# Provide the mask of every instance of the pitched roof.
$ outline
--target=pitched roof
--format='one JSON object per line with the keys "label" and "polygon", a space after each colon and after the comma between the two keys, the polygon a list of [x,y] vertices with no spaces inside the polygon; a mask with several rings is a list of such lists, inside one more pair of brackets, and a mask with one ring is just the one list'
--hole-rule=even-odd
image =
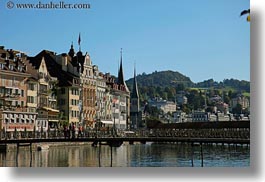
{"label": "pitched roof", "polygon": [[[79,78],[70,73],[63,71],[61,65],[59,65],[56,61],[56,56],[54,52],[46,50],[44,50],[39,53],[39,54],[32,58],[31,59],[32,64],[36,66],[37,67],[39,67],[43,56],[47,67],[48,73],[49,71],[50,76],[55,77],[57,78],[59,82],[58,85],[59,87],[70,86],[74,85],[79,83]],[[75,84],[74,80],[78,80],[77,81]]]}

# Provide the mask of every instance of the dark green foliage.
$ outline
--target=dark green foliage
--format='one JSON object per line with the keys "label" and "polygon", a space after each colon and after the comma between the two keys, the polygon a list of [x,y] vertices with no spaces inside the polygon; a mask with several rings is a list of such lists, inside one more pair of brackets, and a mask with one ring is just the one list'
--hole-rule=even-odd
{"label": "dark green foliage", "polygon": [[228,88],[235,90],[240,90],[242,92],[250,92],[250,82],[243,80],[230,79],[226,79],[222,82],[217,82],[212,79],[210,79],[202,82],[196,83],[195,86],[197,88],[209,88],[213,87],[217,89],[221,89]]}
{"label": "dark green foliage", "polygon": [[[206,103],[210,110],[212,110],[212,106],[215,104],[209,102],[209,98],[213,97],[216,95],[222,97],[224,102],[228,104],[230,103],[231,99],[237,97],[237,95],[243,93],[247,93],[246,96],[250,91],[250,82],[244,80],[240,81],[235,79],[226,79],[222,82],[217,82],[212,79],[207,80],[195,84],[187,77],[178,72],[170,71],[163,71],[159,72],[155,71],[154,73],[148,74],[144,73],[137,76],[137,78],[141,107],[150,99],[156,97],[171,101],[176,101],[177,96],[182,95],[178,92],[182,91],[184,96],[188,97],[188,104],[179,106],[184,112],[189,113],[193,110],[199,109],[203,109],[205,106],[205,94],[206,96]],[[130,90],[132,91],[133,77],[126,82]],[[154,114],[159,112],[154,110],[154,108],[149,108],[152,116],[158,117]],[[238,108],[234,111],[238,112],[241,108]]]}
{"label": "dark green foliage", "polygon": [[[137,78],[138,86],[141,87],[147,86],[148,88],[149,86],[156,87],[161,87],[163,88],[168,87],[176,87],[180,84],[182,84],[187,87],[188,85],[189,87],[193,86],[193,82],[189,79],[191,78],[185,76],[178,72],[170,71],[164,71],[158,72],[156,71],[150,74],[143,73],[142,75],[138,75]],[[129,85],[132,85],[133,83],[133,78],[130,79],[125,82]]]}
{"label": "dark green foliage", "polygon": [[154,118],[158,118],[159,114],[162,113],[162,110],[160,110],[156,107],[150,106],[151,105],[146,105],[145,108],[145,112],[149,115]]}

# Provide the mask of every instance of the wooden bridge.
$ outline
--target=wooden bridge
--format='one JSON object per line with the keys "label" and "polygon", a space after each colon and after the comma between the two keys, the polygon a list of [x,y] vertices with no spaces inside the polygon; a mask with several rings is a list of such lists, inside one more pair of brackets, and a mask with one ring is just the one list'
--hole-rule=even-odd
{"label": "wooden bridge", "polygon": [[112,146],[118,146],[125,142],[132,144],[135,142],[147,143],[145,142],[170,142],[201,143],[216,143],[239,144],[250,144],[250,121],[235,122],[214,122],[192,123],[184,123],[168,125],[162,124],[157,125],[144,130],[140,130],[128,133],[122,132],[118,135],[112,131],[86,131],[82,133],[68,132],[57,130],[46,133],[38,132],[29,132],[25,131],[9,133],[0,133],[0,145],[11,144],[16,144],[18,145],[38,143],[50,143],[73,142],[91,142],[94,146],[98,143],[106,143]]}
{"label": "wooden bridge", "polygon": [[120,147],[125,141],[132,145],[135,141],[144,144],[147,142],[188,143],[191,145],[191,166],[194,167],[193,158],[193,148],[194,144],[200,144],[201,166],[202,168],[204,166],[203,151],[203,144],[233,144],[250,145],[250,121],[241,121],[239,122],[219,122],[211,123],[207,122],[203,123],[191,123],[169,124],[163,124],[159,123],[149,127],[144,130],[140,130],[132,132],[118,132],[118,136],[115,131],[85,131],[81,134],[77,134],[73,131],[68,132],[57,130],[51,131],[47,133],[39,132],[29,132],[25,131],[9,133],[5,132],[0,132],[0,146],[6,146],[9,144],[16,144],[17,148],[17,158],[16,162],[18,167],[18,155],[20,146],[29,146],[31,159],[30,162],[30,166],[32,166],[32,144],[67,143],[67,142],[86,143],[90,144],[93,146],[99,146],[98,150],[99,152],[98,156],[99,166],[101,166],[100,161],[101,145],[109,145],[111,149],[110,159],[111,163],[110,165],[112,168],[112,147]]}
{"label": "wooden bridge", "polygon": [[249,139],[245,139],[223,138],[200,138],[178,137],[101,137],[99,138],[73,138],[69,139],[61,138],[36,138],[22,139],[0,140],[0,144],[17,144],[38,143],[52,143],[73,142],[105,142],[109,143],[116,142],[130,142],[128,143],[139,142],[143,143],[150,142],[175,142],[196,143],[217,143],[238,144],[250,144],[250,140]]}

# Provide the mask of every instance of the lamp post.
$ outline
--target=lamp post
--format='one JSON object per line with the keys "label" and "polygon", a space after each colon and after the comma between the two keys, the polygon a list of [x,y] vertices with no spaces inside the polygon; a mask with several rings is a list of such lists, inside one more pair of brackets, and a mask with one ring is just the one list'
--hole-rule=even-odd
{"label": "lamp post", "polygon": [[84,128],[83,113],[83,85],[82,80],[80,80],[80,84],[79,87],[80,85],[79,90],[80,95],[79,98],[79,125],[82,125],[83,129]]}
{"label": "lamp post", "polygon": [[116,126],[115,119],[116,119],[115,116],[116,111],[115,113],[116,108],[116,104],[114,101],[113,111],[112,115],[113,113],[113,138],[116,134]]}

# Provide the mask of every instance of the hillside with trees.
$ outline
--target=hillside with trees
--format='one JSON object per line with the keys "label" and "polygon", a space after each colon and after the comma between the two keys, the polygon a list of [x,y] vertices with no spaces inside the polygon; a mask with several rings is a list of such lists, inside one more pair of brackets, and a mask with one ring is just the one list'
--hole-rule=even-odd
{"label": "hillside with trees", "polygon": [[[164,100],[175,101],[177,97],[181,95],[187,97],[188,101],[188,105],[182,105],[181,109],[185,110],[188,114],[192,110],[201,108],[205,103],[205,94],[209,98],[218,95],[223,98],[224,103],[229,103],[231,99],[235,97],[239,94],[249,97],[250,89],[250,82],[242,80],[242,81],[234,79],[226,79],[221,82],[217,82],[212,79],[207,80],[197,83],[192,82],[189,77],[185,76],[178,72],[170,71],[164,71],[158,72],[156,71],[150,74],[146,74],[144,73],[137,76],[138,87],[140,96],[140,102],[143,107],[145,102],[152,98],[157,97],[164,99]],[[130,90],[132,91],[133,77],[126,82]],[[208,99],[206,99],[207,105],[211,105]]]}
{"label": "hillside with trees", "polygon": [[[161,72],[156,71],[150,74],[143,73],[139,75],[137,75],[137,80],[139,88],[140,87],[150,87],[148,86],[157,87],[163,87],[161,88],[170,87],[175,87],[179,85],[179,84],[183,84],[186,87],[190,87],[194,85],[194,84],[190,79],[190,78],[178,72],[170,71],[159,71]],[[129,86],[133,84],[133,77],[126,82]]]}

